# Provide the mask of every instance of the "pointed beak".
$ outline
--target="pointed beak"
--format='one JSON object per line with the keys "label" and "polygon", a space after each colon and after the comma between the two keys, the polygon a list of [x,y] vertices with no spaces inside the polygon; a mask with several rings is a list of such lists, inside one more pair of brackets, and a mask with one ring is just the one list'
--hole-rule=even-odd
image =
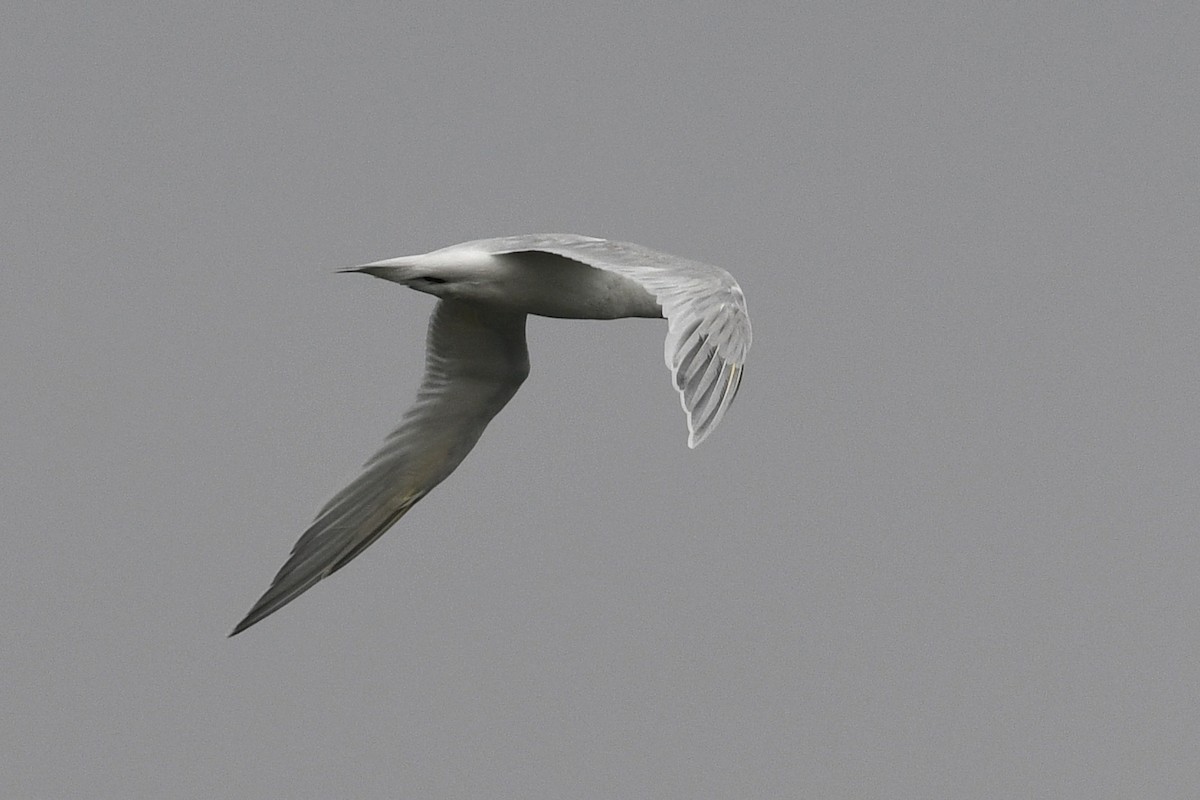
{"label": "pointed beak", "polygon": [[409,277],[411,266],[408,257],[399,257],[351,267],[340,268],[335,271],[342,273],[362,273],[397,282],[403,282],[404,278]]}

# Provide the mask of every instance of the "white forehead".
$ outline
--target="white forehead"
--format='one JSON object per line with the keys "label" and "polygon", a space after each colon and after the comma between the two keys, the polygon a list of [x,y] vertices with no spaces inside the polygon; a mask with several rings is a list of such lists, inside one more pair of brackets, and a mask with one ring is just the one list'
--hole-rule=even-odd
{"label": "white forehead", "polygon": [[421,257],[422,266],[439,267],[483,267],[493,264],[496,259],[495,255],[483,249],[469,245],[455,245],[430,252]]}

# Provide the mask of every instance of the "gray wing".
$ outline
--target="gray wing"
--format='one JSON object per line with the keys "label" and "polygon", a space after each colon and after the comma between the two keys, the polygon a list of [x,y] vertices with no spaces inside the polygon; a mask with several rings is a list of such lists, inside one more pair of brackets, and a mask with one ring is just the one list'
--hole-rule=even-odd
{"label": "gray wing", "polygon": [[737,394],[753,335],[744,296],[734,277],[719,267],[674,256],[635,244],[569,234],[543,234],[482,240],[469,245],[497,254],[537,251],[555,254],[603,270],[614,272],[635,281],[657,298],[669,323],[664,355],[687,418],[690,448],[698,446],[716,427]]}
{"label": "gray wing", "polygon": [[300,538],[270,587],[230,635],[235,635],[287,604],[323,578],[335,572],[359,554],[458,466],[475,444],[489,422],[513,396],[529,372],[524,314],[494,311],[465,301],[440,300],[433,311],[428,331],[425,375],[415,404],[407,411],[400,426],[388,436],[383,447],[370,458],[361,474],[323,507],[307,531]]}

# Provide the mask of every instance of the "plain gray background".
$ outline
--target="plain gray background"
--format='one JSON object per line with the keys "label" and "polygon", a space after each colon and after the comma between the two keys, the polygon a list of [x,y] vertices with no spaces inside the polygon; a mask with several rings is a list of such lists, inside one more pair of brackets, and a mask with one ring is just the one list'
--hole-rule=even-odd
{"label": "plain gray background", "polygon": [[[490,4],[437,2],[367,6],[22,4],[3,12],[0,460],[5,553],[0,570],[0,796],[8,798],[416,797],[561,798],[1185,798],[1200,786],[1200,323],[1200,23],[1195,4],[1036,3]],[[662,358],[663,323],[530,320],[531,378],[461,468],[358,561],[245,635],[223,638],[266,586],[312,515],[378,445],[417,390],[430,297],[332,269],[489,235],[561,230],[625,239],[727,267],[746,290],[756,339],[739,399],[716,434],[694,452]]]}

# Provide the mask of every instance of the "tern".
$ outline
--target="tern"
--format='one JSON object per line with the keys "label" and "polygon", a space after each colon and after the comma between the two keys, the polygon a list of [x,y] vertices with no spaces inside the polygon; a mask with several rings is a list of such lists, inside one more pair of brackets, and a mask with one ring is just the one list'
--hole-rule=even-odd
{"label": "tern", "polygon": [[438,297],[428,327],[424,376],[416,400],[382,446],[364,465],[362,473],[322,508],[264,594],[229,635],[234,636],[278,610],[359,555],[456,468],[475,445],[488,423],[514,395],[530,371],[525,332],[526,315],[576,319],[667,318],[665,359],[686,416],[689,447],[695,448],[713,432],[737,394],[751,342],[751,327],[744,296],[737,282],[724,269],[628,243],[571,234],[535,234],[476,240],[417,255],[389,259],[342,270],[381,278]]}

